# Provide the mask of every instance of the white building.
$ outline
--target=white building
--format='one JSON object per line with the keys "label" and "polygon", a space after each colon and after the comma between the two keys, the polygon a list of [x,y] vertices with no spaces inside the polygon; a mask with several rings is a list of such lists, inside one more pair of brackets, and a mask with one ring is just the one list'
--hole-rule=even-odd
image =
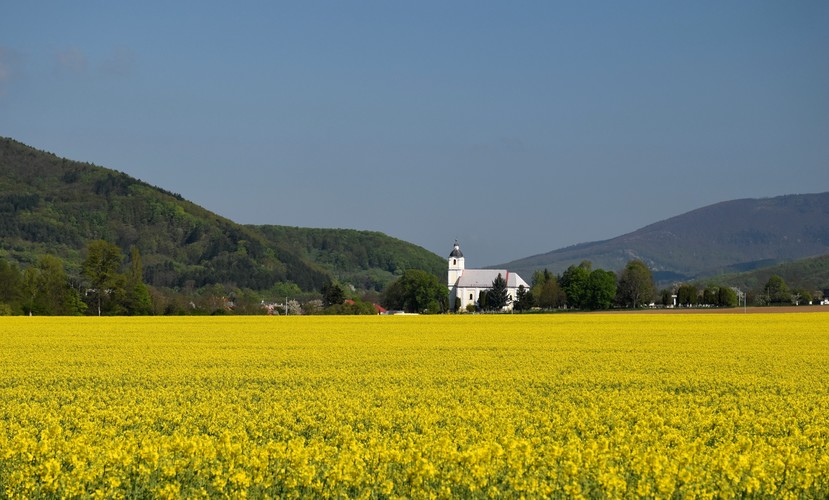
{"label": "white building", "polygon": [[[476,304],[481,291],[490,289],[493,282],[499,274],[505,279],[509,295],[514,301],[517,296],[517,289],[522,285],[529,291],[529,285],[516,273],[512,273],[507,270],[491,269],[465,269],[464,257],[456,240],[448,259],[448,276],[449,304],[450,310],[464,310],[470,304]],[[504,309],[512,310],[512,302]]]}

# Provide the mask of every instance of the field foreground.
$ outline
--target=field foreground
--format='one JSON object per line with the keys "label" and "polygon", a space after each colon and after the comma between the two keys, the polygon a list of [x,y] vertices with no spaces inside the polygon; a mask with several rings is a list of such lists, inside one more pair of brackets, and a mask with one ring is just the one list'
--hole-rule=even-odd
{"label": "field foreground", "polygon": [[760,496],[829,498],[829,313],[808,314],[694,315],[555,315],[507,316],[156,318],[2,318],[0,332],[0,497],[169,497],[230,496],[467,497],[471,496],[706,497]]}

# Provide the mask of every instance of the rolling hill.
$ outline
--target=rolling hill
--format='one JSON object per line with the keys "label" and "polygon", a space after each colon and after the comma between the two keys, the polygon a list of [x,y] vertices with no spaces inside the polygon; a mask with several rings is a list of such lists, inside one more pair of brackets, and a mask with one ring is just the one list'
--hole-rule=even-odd
{"label": "rolling hill", "polygon": [[762,290],[771,276],[775,275],[783,277],[786,283],[792,288],[808,290],[810,292],[829,289],[829,254],[820,256],[788,262],[741,273],[734,273],[712,277],[711,282],[737,287],[744,290]]}
{"label": "rolling hill", "polygon": [[744,199],[723,202],[701,208],[645,227],[633,232],[607,240],[580,244],[498,265],[530,276],[534,270],[546,268],[559,274],[570,265],[589,259],[595,267],[618,271],[631,259],[641,259],[653,270],[655,279],[661,283],[698,279],[719,274],[746,271],[779,263],[829,253],[829,193],[782,196],[762,199]]}
{"label": "rolling hill", "polygon": [[40,255],[51,254],[63,259],[70,274],[79,273],[83,250],[90,240],[101,239],[116,243],[127,256],[132,245],[141,250],[145,282],[158,287],[193,288],[218,283],[259,290],[267,289],[280,282],[293,282],[305,291],[318,290],[330,279],[339,279],[361,289],[380,289],[401,271],[410,268],[419,268],[441,275],[446,271],[444,259],[415,245],[376,232],[330,229],[313,229],[241,225],[186,200],[180,196],[114,170],[70,160],[38,150],[8,138],[0,138],[0,257],[25,267],[35,262]]}
{"label": "rolling hill", "polygon": [[306,261],[312,262],[341,281],[351,284],[360,289],[379,291],[385,285],[401,274],[405,269],[419,269],[428,271],[442,278],[446,275],[446,260],[415,245],[393,238],[381,233],[348,229],[327,229],[305,228],[269,225],[250,226],[276,247],[285,249],[294,255],[298,255]]}

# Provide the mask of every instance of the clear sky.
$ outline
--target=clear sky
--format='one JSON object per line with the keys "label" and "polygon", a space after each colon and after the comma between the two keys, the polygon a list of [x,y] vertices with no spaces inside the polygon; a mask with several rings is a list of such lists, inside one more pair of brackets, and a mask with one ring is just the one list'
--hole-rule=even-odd
{"label": "clear sky", "polygon": [[121,2],[107,1],[8,1],[0,10],[0,134],[65,157],[112,168],[174,192],[237,222],[378,230],[447,256],[458,238],[470,267],[492,265],[582,242],[609,238],[719,200],[829,191],[829,3],[825,1],[571,1],[484,2],[476,1]]}

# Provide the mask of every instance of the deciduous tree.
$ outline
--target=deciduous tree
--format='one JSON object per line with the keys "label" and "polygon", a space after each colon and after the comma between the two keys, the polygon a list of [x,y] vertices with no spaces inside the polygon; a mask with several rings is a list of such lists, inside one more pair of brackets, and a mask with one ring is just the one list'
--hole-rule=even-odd
{"label": "deciduous tree", "polygon": [[120,249],[115,245],[103,240],[97,240],[89,243],[87,247],[87,254],[82,267],[83,273],[90,285],[89,296],[92,300],[95,310],[100,317],[104,312],[115,314],[122,312],[121,299],[124,295],[126,280],[120,270],[123,258]]}
{"label": "deciduous tree", "polygon": [[727,287],[721,286],[718,291],[718,305],[722,307],[738,307],[738,297],[736,291],[731,288]]}
{"label": "deciduous tree", "polygon": [[772,275],[768,280],[764,289],[769,303],[776,304],[788,304],[791,300],[791,293],[789,288],[782,277],[778,275]]}
{"label": "deciduous tree", "polygon": [[24,305],[24,312],[40,315],[79,315],[87,308],[80,300],[79,293],[70,284],[62,263],[58,258],[50,255],[45,255],[38,261],[37,265],[26,269],[24,273],[27,300]]}
{"label": "deciduous tree", "polygon": [[715,286],[707,286],[703,291],[702,300],[702,304],[710,306],[714,306],[719,305],[719,288]]}
{"label": "deciduous tree", "polygon": [[384,307],[395,310],[403,310],[407,312],[428,313],[438,313],[445,312],[448,307],[448,291],[446,285],[441,283],[437,276],[425,271],[413,269],[404,271],[403,275],[387,287],[382,296],[381,302]]}
{"label": "deciduous tree", "polygon": [[592,264],[588,261],[582,261],[578,266],[572,265],[562,274],[560,282],[561,287],[566,295],[567,306],[579,309],[587,307],[588,293],[588,282],[590,274],[592,270]]}
{"label": "deciduous tree", "polygon": [[636,308],[651,301],[655,297],[656,289],[653,280],[652,273],[645,263],[640,260],[632,260],[626,266],[619,277],[618,294],[618,300],[622,306]]}
{"label": "deciduous tree", "polygon": [[677,288],[677,301],[678,305],[688,307],[697,305],[699,301],[698,292],[696,286],[689,284],[683,284]]}
{"label": "deciduous tree", "polygon": [[341,286],[333,281],[330,281],[322,286],[323,303],[326,308],[334,305],[342,304],[345,298],[344,292]]}
{"label": "deciduous tree", "polygon": [[596,269],[591,272],[588,279],[586,307],[590,309],[595,310],[600,310],[609,309],[612,305],[617,293],[617,282],[615,273],[600,269]]}
{"label": "deciduous tree", "polygon": [[559,281],[557,277],[546,269],[543,271],[538,271],[533,274],[533,283],[531,289],[534,305],[543,309],[559,308],[564,306],[566,302],[566,295],[559,285]]}

